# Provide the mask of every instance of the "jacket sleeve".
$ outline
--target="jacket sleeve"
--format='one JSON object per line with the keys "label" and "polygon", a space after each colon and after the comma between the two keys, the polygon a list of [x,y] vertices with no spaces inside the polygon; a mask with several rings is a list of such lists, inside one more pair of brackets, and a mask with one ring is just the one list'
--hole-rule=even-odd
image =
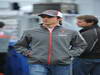
{"label": "jacket sleeve", "polygon": [[15,45],[14,47],[17,52],[17,53],[21,53],[26,51],[29,50],[29,47],[31,39],[30,36],[27,31],[25,32],[24,32],[20,40],[18,40],[18,41]]}
{"label": "jacket sleeve", "polygon": [[79,32],[74,32],[73,35],[72,40],[70,44],[71,44],[71,46],[69,50],[69,55],[72,57],[78,56],[84,51],[87,46],[87,43],[86,42]]}

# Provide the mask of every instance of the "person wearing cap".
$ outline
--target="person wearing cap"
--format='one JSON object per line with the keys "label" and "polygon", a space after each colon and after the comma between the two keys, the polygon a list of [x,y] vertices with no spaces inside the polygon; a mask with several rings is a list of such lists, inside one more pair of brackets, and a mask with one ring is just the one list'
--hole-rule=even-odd
{"label": "person wearing cap", "polygon": [[41,27],[34,28],[30,30],[25,31],[23,34],[21,39],[17,42],[15,46],[14,46],[18,54],[19,53],[20,53],[27,57],[29,59],[30,75],[69,75],[69,65],[71,61],[71,57],[78,56],[82,53],[87,46],[86,42],[85,41],[79,33],[75,31],[68,29],[64,28],[63,26],[59,24],[62,20],[62,13],[60,11],[54,10],[47,10],[37,15],[40,16],[43,23],[39,26]]}
{"label": "person wearing cap", "polygon": [[3,29],[5,25],[5,23],[1,21],[0,22],[0,75],[4,75],[6,71],[5,65],[6,63],[6,59],[8,51],[8,47],[10,40],[10,36],[8,32],[4,31],[4,29]]}
{"label": "person wearing cap", "polygon": [[73,75],[100,75],[100,27],[98,25],[98,18],[93,15],[79,15],[81,16],[77,16],[77,25],[82,28],[80,31],[80,32],[86,41],[88,45],[84,52],[79,56],[78,57],[74,59],[73,64]]}

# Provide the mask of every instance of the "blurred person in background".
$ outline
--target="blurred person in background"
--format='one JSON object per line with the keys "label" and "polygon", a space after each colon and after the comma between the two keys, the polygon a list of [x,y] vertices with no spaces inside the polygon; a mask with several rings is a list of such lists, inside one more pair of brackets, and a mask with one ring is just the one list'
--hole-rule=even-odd
{"label": "blurred person in background", "polygon": [[3,27],[5,26],[5,23],[0,21],[0,75],[4,75],[5,73],[5,68],[6,58],[8,51],[8,47],[10,40],[10,36],[8,32],[4,31]]}
{"label": "blurred person in background", "polygon": [[44,22],[39,26],[41,27],[33,28],[32,30],[28,30],[24,32],[22,38],[19,40],[18,41],[15,46],[14,46],[17,52],[23,54],[23,55],[28,57],[29,61],[30,71],[30,75],[69,75],[69,69],[71,58],[71,57],[78,56],[82,53],[87,46],[86,42],[84,40],[78,32],[68,29],[64,28],[61,24],[62,18],[62,13],[60,11],[54,10],[47,10],[37,15],[41,17],[41,20]]}
{"label": "blurred person in background", "polygon": [[77,25],[82,28],[80,31],[80,32],[86,41],[88,45],[88,46],[82,54],[78,57],[74,59],[73,64],[73,75],[100,75],[100,27],[98,25],[98,18],[92,15],[80,15],[82,16],[78,16],[77,19]]}

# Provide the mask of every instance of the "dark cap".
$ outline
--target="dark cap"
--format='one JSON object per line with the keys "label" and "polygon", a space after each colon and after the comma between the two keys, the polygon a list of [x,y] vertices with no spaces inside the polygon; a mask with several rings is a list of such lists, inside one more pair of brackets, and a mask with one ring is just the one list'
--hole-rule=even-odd
{"label": "dark cap", "polygon": [[38,15],[38,16],[47,15],[52,16],[56,16],[62,18],[62,13],[60,11],[54,10],[47,10],[43,12]]}

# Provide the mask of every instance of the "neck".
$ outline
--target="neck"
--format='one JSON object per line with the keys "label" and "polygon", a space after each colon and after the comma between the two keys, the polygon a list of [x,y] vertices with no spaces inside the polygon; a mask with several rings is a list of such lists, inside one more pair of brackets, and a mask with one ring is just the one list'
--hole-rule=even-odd
{"label": "neck", "polygon": [[42,25],[49,28],[53,28],[57,26],[58,24],[53,25],[45,24],[44,24]]}

